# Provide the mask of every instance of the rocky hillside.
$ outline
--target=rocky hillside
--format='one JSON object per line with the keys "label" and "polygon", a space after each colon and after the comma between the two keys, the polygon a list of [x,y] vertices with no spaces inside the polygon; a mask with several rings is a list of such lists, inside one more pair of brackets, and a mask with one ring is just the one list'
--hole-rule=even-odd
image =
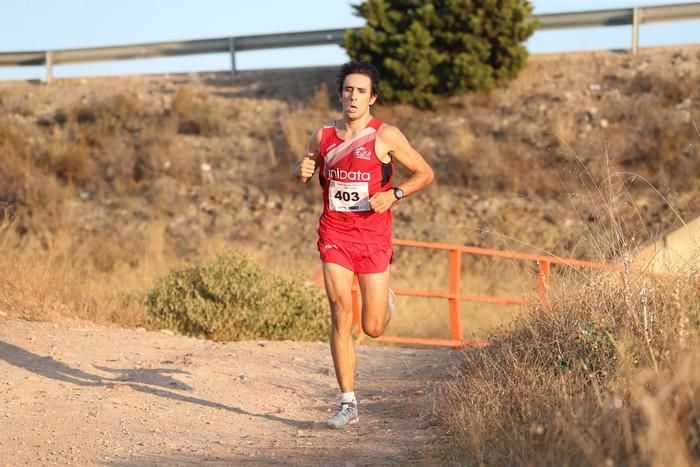
{"label": "rocky hillside", "polygon": [[[102,273],[145,271],[156,276],[178,262],[202,259],[226,244],[236,245],[281,268],[311,269],[316,263],[315,228],[320,209],[319,185],[298,186],[290,179],[290,166],[302,152],[310,130],[337,115],[337,99],[333,97],[334,68],[301,70],[241,73],[232,79],[226,74],[58,80],[50,86],[32,82],[0,82],[0,215],[3,246],[14,251],[48,252],[65,257],[70,264]],[[520,78],[486,95],[453,96],[433,112],[380,104],[375,114],[400,128],[435,168],[438,180],[426,192],[395,209],[395,237],[545,252],[582,258],[605,259],[651,239],[659,232],[696,216],[700,208],[700,135],[697,124],[700,101],[700,47],[645,50],[637,56],[612,52],[534,56]]]}

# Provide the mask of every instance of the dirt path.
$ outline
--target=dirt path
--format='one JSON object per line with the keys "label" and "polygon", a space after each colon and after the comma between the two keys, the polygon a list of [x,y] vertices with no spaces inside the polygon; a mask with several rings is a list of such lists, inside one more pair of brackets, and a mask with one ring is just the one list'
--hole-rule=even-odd
{"label": "dirt path", "polygon": [[218,343],[156,332],[107,328],[83,323],[38,323],[6,320],[0,326],[0,465],[107,465],[114,466],[159,465],[395,465],[436,463],[431,448],[440,434],[431,412],[435,381],[445,376],[457,354],[452,351],[362,347],[359,352],[360,423],[342,431],[328,430],[323,423],[338,396],[327,343],[265,342]]}

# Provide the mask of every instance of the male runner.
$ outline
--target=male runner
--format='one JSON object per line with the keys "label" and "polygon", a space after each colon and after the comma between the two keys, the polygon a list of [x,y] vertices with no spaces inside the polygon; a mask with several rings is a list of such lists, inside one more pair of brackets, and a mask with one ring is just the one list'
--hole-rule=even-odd
{"label": "male runner", "polygon": [[[362,330],[371,337],[381,336],[390,318],[390,311],[389,265],[393,257],[390,208],[400,200],[426,187],[433,179],[433,171],[423,158],[409,143],[400,130],[372,116],[369,110],[379,96],[379,72],[369,62],[351,62],[342,66],[336,80],[338,94],[342,105],[342,118],[314,131],[311,137],[307,154],[295,167],[294,172],[299,181],[307,183],[318,167],[324,198],[324,207],[318,226],[318,246],[323,267],[324,280],[331,311],[332,329],[330,344],[336,375],[341,391],[340,411],[326,422],[333,428],[340,428],[358,421],[358,412],[354,389],[356,357],[351,335],[352,327],[351,291],[354,275],[357,274],[362,300]],[[393,160],[406,167],[411,174],[410,178],[399,185],[393,184]]]}

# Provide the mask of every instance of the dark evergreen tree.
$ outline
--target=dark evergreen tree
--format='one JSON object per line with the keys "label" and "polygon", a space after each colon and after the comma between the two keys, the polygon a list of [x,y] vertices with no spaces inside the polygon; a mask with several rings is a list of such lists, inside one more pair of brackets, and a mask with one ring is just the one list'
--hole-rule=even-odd
{"label": "dark evergreen tree", "polygon": [[514,78],[526,63],[527,51],[522,43],[533,34],[538,22],[532,17],[532,6],[528,0],[368,0],[355,7],[355,14],[368,20],[366,26],[356,31],[350,30],[346,33],[344,46],[352,59],[371,61],[382,74],[382,92],[385,99],[396,102],[409,103],[422,107],[430,107],[442,96],[461,92],[487,90],[502,80]]}

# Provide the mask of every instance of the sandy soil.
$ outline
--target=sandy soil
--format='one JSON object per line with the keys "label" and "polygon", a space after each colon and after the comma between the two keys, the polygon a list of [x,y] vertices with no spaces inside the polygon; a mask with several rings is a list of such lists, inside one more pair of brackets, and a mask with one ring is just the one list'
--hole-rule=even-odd
{"label": "sandy soil", "polygon": [[114,466],[171,465],[374,465],[439,464],[433,447],[441,438],[432,410],[436,383],[451,371],[460,354],[447,350],[420,350],[366,346],[359,349],[358,393],[360,404],[360,423],[345,430],[329,430],[323,423],[336,403],[338,395],[327,343],[261,342],[220,343],[174,335],[168,331],[154,332],[109,328],[81,322],[47,323],[7,320],[0,324],[0,465],[103,465]]}

